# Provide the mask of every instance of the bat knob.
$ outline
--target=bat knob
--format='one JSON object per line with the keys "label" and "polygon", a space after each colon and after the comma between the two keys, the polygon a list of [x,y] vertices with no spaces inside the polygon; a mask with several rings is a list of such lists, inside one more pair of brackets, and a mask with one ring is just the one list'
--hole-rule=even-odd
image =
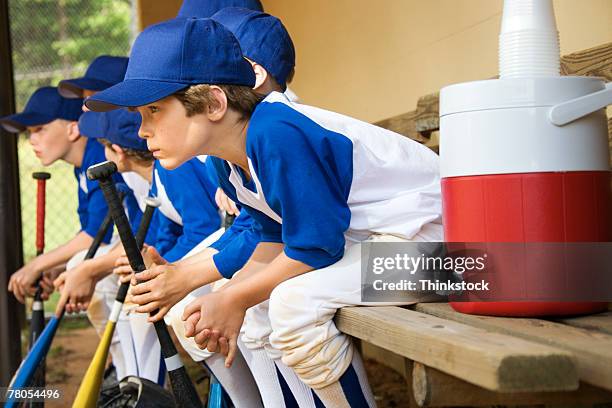
{"label": "bat knob", "polygon": [[157,208],[161,206],[161,202],[158,198],[150,196],[148,197],[146,197],[144,201],[146,205],[150,207]]}
{"label": "bat knob", "polygon": [[110,178],[113,174],[117,172],[117,167],[115,163],[111,161],[107,161],[90,166],[87,170],[87,177],[91,180],[98,180],[106,178]]}
{"label": "bat knob", "polygon": [[34,172],[32,175],[33,178],[37,180],[47,180],[51,178],[51,174],[47,172]]}

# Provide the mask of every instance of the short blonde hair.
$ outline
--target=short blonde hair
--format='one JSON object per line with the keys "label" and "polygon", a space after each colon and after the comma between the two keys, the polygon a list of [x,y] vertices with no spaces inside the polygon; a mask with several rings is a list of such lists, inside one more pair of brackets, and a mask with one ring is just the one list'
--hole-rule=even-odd
{"label": "short blonde hair", "polygon": [[[241,114],[241,119],[249,119],[255,108],[265,97],[247,86],[229,85],[216,85],[225,93],[229,108]],[[199,84],[190,86],[173,94],[183,105],[187,112],[187,116],[192,116],[196,114],[203,113],[207,107],[217,103],[211,92],[211,85],[203,84]]]}

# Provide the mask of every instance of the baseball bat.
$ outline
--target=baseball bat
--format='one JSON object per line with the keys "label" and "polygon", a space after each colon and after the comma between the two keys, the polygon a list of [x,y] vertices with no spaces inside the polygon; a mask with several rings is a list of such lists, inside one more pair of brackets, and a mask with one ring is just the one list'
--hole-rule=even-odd
{"label": "baseball bat", "polygon": [[[52,176],[46,172],[36,172],[31,175],[36,180],[37,186],[36,230],[36,255],[39,256],[44,252],[45,242],[46,189],[46,181]],[[30,349],[31,349],[43,330],[45,325],[44,309],[42,297],[42,290],[39,279],[37,286],[32,305],[31,319],[30,324]],[[43,359],[34,375],[32,383],[35,387],[45,387],[45,363]],[[42,407],[42,403],[32,403],[31,406],[38,407]]]}
{"label": "baseball bat", "polygon": [[208,398],[207,408],[224,408],[224,402],[226,395],[221,385],[211,371],[210,373],[210,382]]}
{"label": "baseball bat", "polygon": [[[105,162],[90,167],[87,171],[88,177],[99,182],[113,218],[132,269],[136,274],[146,269],[141,254],[131,230],[126,216],[122,209],[117,197],[115,187],[111,177],[118,170],[113,162]],[[194,385],[190,379],[173,343],[164,320],[153,323],[155,328],[159,341],[175,399],[178,405],[185,408],[203,407]]]}
{"label": "baseball bat", "polygon": [[[59,316],[53,316],[42,332],[21,364],[9,386],[12,389],[21,389],[30,385],[35,372],[40,363],[47,354],[60,322],[64,314],[63,309]],[[99,228],[85,256],[85,260],[93,258],[108,231],[112,227],[113,221],[109,211]],[[5,406],[8,408],[16,406],[17,402],[13,400],[8,400]]]}
{"label": "baseball bat", "polygon": [[[121,284],[118,290],[112,310],[96,351],[85,374],[73,403],[73,407],[95,407],[99,396],[107,359],[116,324],[128,291],[130,283],[126,282]],[[159,200],[151,197],[146,198],[146,207],[139,226],[135,239],[138,248],[141,249],[144,243],[147,232],[155,210],[160,204]]]}

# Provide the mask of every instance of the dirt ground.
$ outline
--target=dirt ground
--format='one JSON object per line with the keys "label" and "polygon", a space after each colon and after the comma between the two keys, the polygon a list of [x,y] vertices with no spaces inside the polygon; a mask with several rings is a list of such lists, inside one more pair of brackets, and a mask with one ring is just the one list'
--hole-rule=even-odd
{"label": "dirt ground", "polygon": [[[93,328],[83,319],[63,322],[54,341],[47,360],[47,388],[60,388],[63,396],[61,401],[50,402],[44,405],[50,408],[65,408],[73,400],[85,372],[98,344],[98,337]],[[379,408],[385,408],[408,407],[408,400],[405,383],[400,375],[394,371],[368,359],[366,367]],[[208,385],[208,381],[202,368],[196,364],[188,365],[191,377],[197,384],[198,391],[204,398]],[[183,354],[183,362],[192,361]]]}
{"label": "dirt ground", "polygon": [[83,375],[87,369],[98,344],[98,337],[93,327],[81,322],[74,322],[64,321],[57,333],[47,358],[47,388],[58,389],[62,392],[62,400],[46,403],[45,406],[51,408],[63,408],[67,406],[67,402],[73,400],[76,394]]}

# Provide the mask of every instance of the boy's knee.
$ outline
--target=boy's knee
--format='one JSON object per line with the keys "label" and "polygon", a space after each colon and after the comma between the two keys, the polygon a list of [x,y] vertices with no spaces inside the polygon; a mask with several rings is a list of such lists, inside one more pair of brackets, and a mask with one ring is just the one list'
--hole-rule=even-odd
{"label": "boy's knee", "polygon": [[245,316],[245,320],[242,329],[243,332],[241,338],[246,347],[252,350],[261,349],[265,347],[269,344],[269,337],[272,331],[271,323],[269,317],[269,302],[265,301],[248,309]]}
{"label": "boy's knee", "polygon": [[269,302],[269,312],[270,318],[280,309],[287,303],[286,301],[289,290],[285,290],[286,282],[282,282],[282,283],[275,287],[272,291],[270,295]]}
{"label": "boy's knee", "polygon": [[[296,317],[304,316],[305,299],[304,294],[300,292],[290,279],[277,286],[271,293],[269,301],[269,309],[268,313],[272,328],[274,331],[286,328],[296,321]],[[311,311],[314,306],[309,302]]]}

